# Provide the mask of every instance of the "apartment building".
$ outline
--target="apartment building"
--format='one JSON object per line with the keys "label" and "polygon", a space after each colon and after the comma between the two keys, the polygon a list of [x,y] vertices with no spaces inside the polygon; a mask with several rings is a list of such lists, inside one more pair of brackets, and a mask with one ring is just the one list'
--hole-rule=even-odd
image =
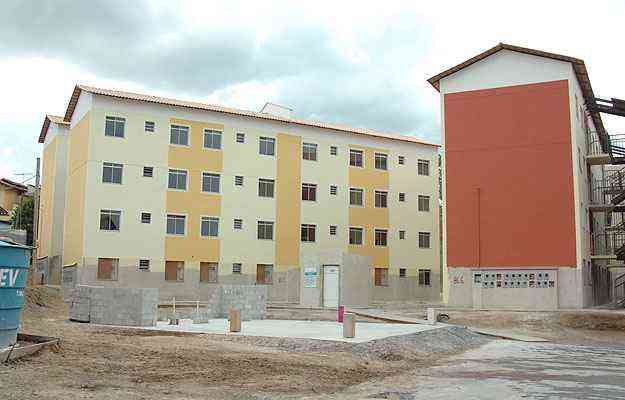
{"label": "apartment building", "polygon": [[44,144],[43,179],[38,260],[52,270],[51,277],[73,283],[160,288],[161,296],[203,300],[210,284],[233,283],[268,285],[269,300],[299,302],[303,278],[302,260],[329,253],[361,256],[357,273],[348,278],[370,282],[371,301],[416,298],[437,299],[439,294],[438,146],[410,137],[294,119],[289,109],[269,103],[258,113],[216,106],[77,85],[63,117],[46,116],[38,142]]}
{"label": "apartment building", "polygon": [[608,250],[595,239],[606,238],[597,234],[611,231],[609,216],[619,210],[619,201],[611,201],[618,192],[601,192],[601,201],[597,196],[597,181],[602,188],[608,177],[604,165],[616,162],[600,112],[614,113],[615,107],[598,107],[584,62],[576,58],[504,44],[499,45],[433,77],[428,81],[439,91],[442,111],[444,227],[443,232],[444,298],[451,305],[481,308],[559,309],[588,307],[609,301],[612,287],[611,270],[616,266],[613,245],[608,237]]}

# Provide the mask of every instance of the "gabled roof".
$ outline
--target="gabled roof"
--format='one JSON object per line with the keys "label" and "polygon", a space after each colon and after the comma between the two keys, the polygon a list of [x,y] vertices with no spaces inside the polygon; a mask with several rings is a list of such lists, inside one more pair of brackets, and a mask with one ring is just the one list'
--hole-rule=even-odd
{"label": "gabled roof", "polygon": [[[498,45],[432,77],[428,81],[435,89],[440,90],[440,80],[457,72],[502,50],[507,50],[530,55],[571,63],[580,86],[586,103],[589,106],[595,104],[595,97],[584,61],[580,59],[568,56],[502,43]],[[590,113],[596,128],[598,132],[604,133],[605,131],[599,112],[590,112]]]}
{"label": "gabled roof", "polygon": [[[359,134],[388,139],[414,143],[436,147],[440,147],[440,145],[424,141],[413,136],[409,136],[392,133],[379,132],[367,129],[350,127],[336,124],[330,124],[321,122],[309,121],[262,113],[225,107],[221,106],[154,96],[129,92],[107,89],[93,87],[79,84],[75,86],[74,90],[70,99],[64,118],[65,123],[69,123],[82,91],[98,95],[113,97],[119,99],[139,101],[171,106],[202,110],[247,117],[284,123],[325,129],[352,134]],[[39,142],[43,142],[45,138],[45,133],[43,133],[44,137],[40,136]]]}
{"label": "gabled roof", "polygon": [[0,184],[2,184],[20,192],[27,192],[28,188],[26,185],[10,180],[6,178],[0,178]]}
{"label": "gabled roof", "polygon": [[38,141],[39,143],[43,143],[49,126],[51,122],[63,125],[69,125],[69,121],[65,121],[63,117],[46,114],[41,130]]}

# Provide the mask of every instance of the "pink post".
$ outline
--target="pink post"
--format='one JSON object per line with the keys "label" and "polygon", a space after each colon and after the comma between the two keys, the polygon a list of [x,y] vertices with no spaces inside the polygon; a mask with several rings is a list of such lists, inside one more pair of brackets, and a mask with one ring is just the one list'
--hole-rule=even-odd
{"label": "pink post", "polygon": [[342,305],[338,306],[337,318],[339,323],[342,323],[344,319],[344,307],[345,306]]}

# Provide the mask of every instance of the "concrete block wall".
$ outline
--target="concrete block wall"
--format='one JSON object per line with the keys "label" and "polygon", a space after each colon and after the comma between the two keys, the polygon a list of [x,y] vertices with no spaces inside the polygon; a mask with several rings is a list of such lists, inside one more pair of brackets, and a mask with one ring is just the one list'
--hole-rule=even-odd
{"label": "concrete block wall", "polygon": [[158,289],[148,288],[111,288],[79,285],[74,288],[66,289],[66,298],[70,307],[70,320],[90,323],[110,325],[139,326],[154,326],[156,322],[158,303]]}

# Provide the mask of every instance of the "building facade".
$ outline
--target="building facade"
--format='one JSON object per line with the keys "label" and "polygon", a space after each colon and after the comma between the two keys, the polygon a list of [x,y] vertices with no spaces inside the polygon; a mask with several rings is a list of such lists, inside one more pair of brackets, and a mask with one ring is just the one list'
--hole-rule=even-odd
{"label": "building facade", "polygon": [[501,44],[428,80],[440,93],[442,115],[444,226],[443,232],[444,298],[450,305],[486,308],[556,309],[589,307],[609,301],[610,287],[609,257],[598,256],[593,234],[606,228],[606,211],[597,216],[593,197],[594,183],[605,179],[604,163],[610,163],[610,157],[605,157],[603,162],[593,162],[593,144],[605,131],[600,114],[593,106],[596,102],[583,60],[525,48]]}
{"label": "building facade", "polygon": [[77,85],[64,118],[46,118],[39,141],[44,143],[41,234],[38,256],[42,263],[56,258],[65,278],[85,284],[158,287],[163,298],[203,299],[205,285],[219,283],[266,284],[272,301],[299,302],[303,260],[328,251],[365,256],[367,261],[360,273],[372,282],[371,300],[386,300],[439,297],[439,247],[437,146],[414,138],[297,120],[289,116],[290,110],[269,104],[259,113]]}

